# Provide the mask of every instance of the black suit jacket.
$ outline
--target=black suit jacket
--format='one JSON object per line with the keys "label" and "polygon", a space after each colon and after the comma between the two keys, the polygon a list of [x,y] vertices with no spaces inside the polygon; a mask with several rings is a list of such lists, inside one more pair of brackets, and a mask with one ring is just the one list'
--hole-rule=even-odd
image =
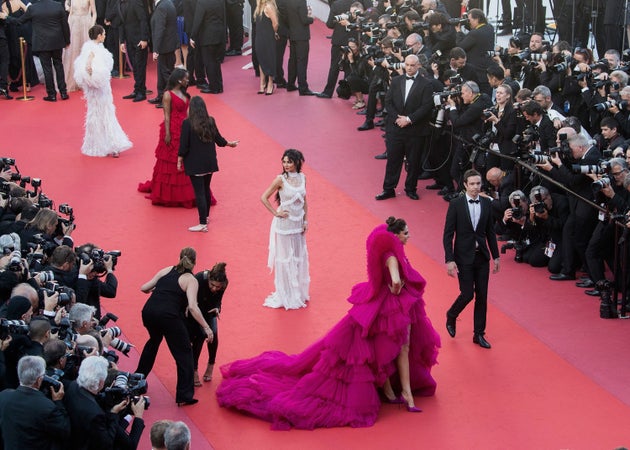
{"label": "black suit jacket", "polygon": [[540,122],[538,126],[538,130],[540,138],[539,141],[541,151],[546,152],[550,148],[555,147],[556,141],[556,130],[550,118],[545,114]]}
{"label": "black suit jacket", "polygon": [[142,0],[120,0],[120,14],[122,25],[120,28],[120,38],[122,42],[126,42],[128,46],[132,45],[137,46],[140,41],[150,41],[150,31],[148,14],[146,9]]}
{"label": "black suit jacket", "polygon": [[0,392],[0,430],[5,449],[49,450],[53,448],[64,448],[63,442],[70,436],[70,420],[62,402],[49,399],[41,392],[28,387],[21,386],[14,390],[10,389]]}
{"label": "black suit jacket", "polygon": [[[417,72],[416,78],[410,90],[406,102],[404,97],[406,84],[406,76],[404,75],[395,77],[392,81],[385,98],[385,104],[388,112],[386,132],[406,136],[429,136],[431,132],[429,121],[433,107],[432,93],[433,91],[431,83]],[[412,123],[402,129],[394,123],[399,115],[404,116],[408,116]]]}
{"label": "black suit jacket", "polygon": [[301,41],[310,40],[310,26],[313,22],[313,17],[308,16],[308,12],[306,0],[287,0],[286,5],[287,21],[289,29],[289,39],[295,41]]}
{"label": "black suit jacket", "polygon": [[352,0],[337,0],[332,3],[326,23],[327,28],[333,29],[332,39],[331,44],[341,46],[346,45],[350,36],[350,32],[347,31],[345,27],[339,24],[334,18],[335,16],[346,13],[350,10],[350,6],[355,2]]}
{"label": "black suit jacket", "polygon": [[153,51],[159,54],[164,54],[174,52],[179,46],[179,38],[177,32],[177,17],[175,7],[171,0],[160,0],[154,9],[150,20],[152,35],[152,47]]}
{"label": "black suit jacket", "polygon": [[456,45],[466,51],[468,62],[484,70],[493,62],[487,52],[494,49],[494,28],[489,24],[484,24],[465,35],[462,33],[457,33]]}
{"label": "black suit jacket", "polygon": [[226,12],[225,7],[225,2],[222,0],[197,0],[197,4],[195,11],[192,32],[193,39],[197,45],[203,46],[225,44],[225,31],[226,27],[225,16]]}
{"label": "black suit jacket", "polygon": [[455,133],[465,139],[471,141],[473,136],[483,130],[483,125],[482,114],[484,110],[492,106],[492,102],[489,96],[485,94],[480,94],[472,103],[465,105],[459,109],[449,110],[448,115]]}
{"label": "black suit jacket", "polygon": [[443,244],[445,252],[445,262],[455,261],[457,265],[474,263],[476,244],[485,258],[489,260],[491,255],[494,259],[500,257],[494,227],[490,200],[479,196],[481,212],[476,231],[473,227],[468,207],[467,197],[462,194],[451,201],[447,212],[443,236]]}
{"label": "black suit jacket", "polygon": [[66,13],[62,4],[52,0],[41,0],[31,4],[20,18],[16,19],[9,17],[7,19],[9,23],[14,22],[21,24],[31,21],[33,30],[32,39],[32,51],[35,52],[59,50],[64,48],[70,44],[70,32],[68,23]]}
{"label": "black suit jacket", "polygon": [[227,145],[227,142],[217,130],[214,141],[206,143],[202,142],[197,134],[192,129],[189,119],[185,119],[182,124],[178,156],[182,156],[184,159],[185,174],[190,175],[205,174],[211,172],[215,172],[219,170],[217,160],[216,149],[216,145],[223,147]]}
{"label": "black suit jacket", "polygon": [[192,28],[194,20],[194,16],[197,3],[197,0],[184,0],[182,5],[183,9],[184,25],[184,30],[188,36],[192,36]]}

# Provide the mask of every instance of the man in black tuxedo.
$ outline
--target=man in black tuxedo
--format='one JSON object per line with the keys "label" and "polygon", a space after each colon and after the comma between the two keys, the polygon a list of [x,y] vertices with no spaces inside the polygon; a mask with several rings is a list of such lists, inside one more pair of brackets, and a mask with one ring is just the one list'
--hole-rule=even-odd
{"label": "man in black tuxedo", "polygon": [[[54,80],[55,77],[62,101],[69,98],[66,88],[65,77],[62,59],[63,48],[70,46],[70,32],[65,10],[61,3],[51,0],[39,0],[28,7],[24,15],[16,19],[8,17],[8,21],[20,24],[31,22],[33,27],[32,44],[32,52],[39,57],[42,67],[45,79],[47,95],[43,100],[52,102],[56,102],[56,92]],[[53,65],[56,73],[53,77]]]}
{"label": "man in black tuxedo", "polygon": [[148,51],[148,43],[150,36],[149,20],[147,11],[142,0],[120,0],[120,12],[121,24],[120,29],[121,51],[127,53],[133,68],[134,84],[134,91],[130,94],[123,97],[125,99],[133,99],[134,102],[139,102],[146,99],[146,71]]}
{"label": "man in black tuxedo", "polygon": [[[145,425],[142,418],[145,407],[144,397],[135,403],[126,399],[106,411],[97,403],[96,397],[103,388],[107,377],[108,362],[105,358],[98,356],[88,356],[81,364],[77,380],[71,383],[64,400],[71,422],[71,441],[72,445],[67,447],[76,450],[108,450],[120,448],[131,449],[136,449]],[[134,417],[133,424],[129,434],[122,428],[118,414],[125,409],[129,402]]]}
{"label": "man in black tuxedo", "polygon": [[473,342],[488,350],[491,346],[485,338],[489,268],[489,259],[493,258],[493,273],[499,272],[499,252],[494,227],[490,199],[480,196],[482,180],[480,173],[473,169],[465,172],[463,179],[465,194],[451,200],[446,216],[443,239],[448,276],[454,277],[458,275],[460,294],[447,312],[446,328],[451,338],[456,336],[456,319],[471,300],[475,297]]}
{"label": "man in black tuxedo", "polygon": [[153,59],[158,61],[157,88],[157,96],[148,101],[157,106],[161,106],[163,93],[176,61],[175,50],[179,48],[179,38],[177,32],[177,15],[175,6],[171,0],[155,0],[155,6],[150,21],[152,36]]}
{"label": "man in black tuxedo", "polygon": [[223,83],[221,67],[221,63],[225,55],[225,4],[224,0],[197,0],[191,38],[192,42],[191,45],[198,49],[204,65],[208,82],[208,88],[201,88],[202,93],[218,94],[223,92]]}
{"label": "man in black tuxedo", "polygon": [[[286,6],[287,16],[287,22],[289,27],[290,53],[288,64],[287,85],[287,91],[292,91],[299,90],[299,94],[304,96],[317,95],[309,89],[307,78],[307,71],[309,52],[310,30],[310,26],[313,22],[312,13],[305,0],[287,0]],[[298,87],[294,86],[297,78]]]}
{"label": "man in black tuxedo", "polygon": [[420,64],[417,55],[410,55],[405,58],[405,75],[394,77],[385,98],[385,106],[388,112],[386,132],[387,162],[382,192],[376,196],[376,200],[382,200],[395,197],[395,189],[398,184],[404,160],[407,160],[407,174],[405,184],[406,195],[413,200],[418,200],[417,183],[421,162],[420,155],[426,146],[431,130],[429,121],[433,107],[432,88],[431,82],[419,74]]}
{"label": "man in black tuxedo", "polygon": [[10,389],[5,390],[0,393],[0,433],[5,449],[18,449],[47,450],[53,448],[67,448],[62,442],[70,436],[70,421],[62,400],[64,396],[64,388],[61,383],[56,390],[51,388],[50,392],[52,400],[48,398],[39,390],[41,386],[45,372],[46,364],[43,358],[36,356],[23,356],[18,363],[18,374],[20,385],[16,390]]}

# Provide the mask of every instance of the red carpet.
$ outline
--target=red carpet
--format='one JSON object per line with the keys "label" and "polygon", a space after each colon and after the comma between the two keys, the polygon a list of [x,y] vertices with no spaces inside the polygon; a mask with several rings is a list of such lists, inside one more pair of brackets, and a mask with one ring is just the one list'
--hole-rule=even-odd
{"label": "red carpet", "polygon": [[[371,158],[383,150],[379,130],[360,133],[354,130],[362,121],[345,101],[301,97],[279,89],[272,97],[254,95],[259,86],[251,71],[240,70],[249,58],[236,56],[224,63],[225,94],[204,97],[225,138],[241,140],[238,149],[218,148],[220,171],[213,179],[213,190],[220,203],[212,209],[208,234],[191,234],[185,229],[196,223],[196,211],[153,207],[135,188],[150,175],[162,112],[149,105],[118,100],[132,89],[132,80],[113,80],[118,116],[135,147],[116,159],[88,158],[80,154],[84,105],[77,92],[66,102],[44,103],[42,86],[33,90],[37,100],[28,103],[0,101],[4,127],[2,156],[15,157],[23,174],[42,178],[43,191],[58,203],[71,203],[77,216],[76,244],[92,241],[106,249],[122,249],[117,272],[121,283],[117,299],[103,302],[117,315],[127,338],[140,350],[147,336],[139,316],[146,297],[137,288],[160,268],[175,263],[179,249],[190,244],[198,250],[198,269],[209,267],[216,261],[225,260],[230,280],[220,324],[219,364],[271,349],[297,353],[332,326],[350,307],[345,301],[352,285],[365,279],[365,239],[369,231],[391,214],[407,218],[412,236],[407,252],[412,264],[428,279],[427,310],[444,341],[435,375],[439,388],[434,398],[416,400],[423,414],[409,414],[395,405],[385,405],[374,428],[271,432],[267,423],[219,408],[213,394],[221,376],[196,391],[200,404],[180,409],[174,403],[175,365],[164,344],[149,382],[152,404],[146,415],[147,428],[140,448],[149,448],[148,428],[155,419],[166,418],[186,421],[194,432],[193,448],[239,449],[416,448],[456,449],[609,449],[629,443],[626,425],[630,417],[630,391],[626,388],[630,364],[625,355],[628,322],[599,320],[597,303],[570,284],[550,282],[546,271],[519,266],[504,254],[502,271],[491,278],[488,339],[494,346],[489,352],[471,344],[472,309],[466,311],[458,323],[458,337],[452,340],[443,332],[445,312],[456,295],[456,282],[445,274],[440,236],[447,204],[421,186],[419,203],[403,197],[376,203],[372,197],[381,190],[384,163]],[[265,309],[261,304],[274,285],[266,265],[270,217],[258,198],[279,171],[282,150],[297,147],[305,153],[308,184],[310,230],[308,234],[312,282],[310,307],[290,312]],[[325,83],[329,54],[328,31],[319,23],[314,25],[309,73],[311,90],[320,90]],[[134,370],[138,355],[134,352],[129,360],[120,360],[122,370]],[[150,65],[149,86],[154,89],[154,66]]]}

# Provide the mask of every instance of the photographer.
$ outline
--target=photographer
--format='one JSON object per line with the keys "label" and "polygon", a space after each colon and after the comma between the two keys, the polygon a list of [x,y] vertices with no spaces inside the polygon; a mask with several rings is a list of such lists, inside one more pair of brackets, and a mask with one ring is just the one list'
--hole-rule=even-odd
{"label": "photographer", "polygon": [[615,102],[608,110],[619,124],[618,131],[621,134],[626,138],[630,138],[630,86],[627,86],[621,89],[620,94],[621,102]]}
{"label": "photographer", "polygon": [[406,55],[411,54],[418,56],[424,55],[428,61],[431,57],[431,49],[423,44],[423,40],[421,36],[417,33],[412,33],[407,36],[405,43],[406,48],[404,52]]}
{"label": "photographer", "polygon": [[547,267],[550,273],[557,273],[561,271],[562,257],[562,230],[569,214],[569,208],[566,196],[562,194],[551,193],[545,186],[535,186],[530,193],[529,219],[532,229],[530,233],[531,240],[529,249],[524,255],[524,262],[528,263],[533,267]]}
{"label": "photographer", "polygon": [[76,265],[77,257],[71,247],[62,244],[54,249],[49,260],[49,266],[45,269],[52,271],[55,280],[61,285],[76,289],[77,274]]}
{"label": "photographer", "polygon": [[[101,319],[101,310],[100,297],[111,298],[115,298],[117,293],[118,281],[113,272],[115,257],[110,254],[105,254],[103,250],[91,243],[87,243],[76,249],[80,257],[80,264],[78,277],[76,283],[77,302],[88,304],[95,308],[95,318]],[[105,281],[100,279],[105,275]]]}
{"label": "photographer", "polygon": [[429,26],[429,30],[425,30],[425,38],[426,44],[434,54],[439,51],[442,55],[448,55],[452,49],[456,46],[456,31],[449,22],[447,17],[440,13],[435,13],[429,15],[426,21]]}
{"label": "photographer", "polygon": [[344,80],[348,85],[350,90],[350,94],[355,96],[353,109],[361,109],[365,107],[364,94],[368,94],[369,90],[369,80],[368,76],[371,71],[368,64],[362,56],[360,52],[360,48],[355,39],[350,38],[347,46],[342,46],[342,58],[339,65],[344,74]]}
{"label": "photographer", "polygon": [[604,117],[600,123],[601,132],[600,149],[603,155],[610,157],[615,149],[623,145],[625,141],[624,137],[618,133],[619,125],[615,119],[611,117]]}
{"label": "photographer", "polygon": [[529,233],[532,227],[528,220],[529,217],[527,213],[529,209],[528,199],[523,192],[519,190],[515,190],[508,196],[509,206],[503,213],[503,217],[495,225],[495,233],[508,242],[502,246],[501,253],[505,253],[507,249],[511,248],[515,249],[515,261],[520,263],[524,261],[524,253],[529,249],[530,239]]}
{"label": "photographer", "polygon": [[59,217],[56,212],[50,209],[44,208],[39,210],[36,216],[28,223],[20,234],[22,245],[22,249],[25,253],[28,249],[26,245],[30,242],[35,242],[33,237],[37,234],[41,234],[44,239],[57,245],[66,245],[73,248],[73,241],[70,235],[74,229],[74,224],[68,225],[62,223],[61,226],[63,233],[63,237],[60,242],[56,242],[55,238],[57,226],[59,221]]}
{"label": "photographer", "polygon": [[[453,142],[454,150],[450,173],[452,178],[458,185],[457,191],[462,189],[461,178],[465,170],[469,168],[470,160],[470,155],[464,143],[471,143],[474,135],[482,132],[483,128],[483,111],[491,107],[492,103],[488,95],[479,93],[479,87],[476,83],[469,81],[463,84],[461,88],[461,94],[459,98],[451,96],[448,99],[448,105],[447,115],[452,127],[454,134],[458,136],[461,140],[458,139]],[[444,196],[445,201],[449,201],[460,194],[456,192]]]}
{"label": "photographer", "polygon": [[331,5],[326,25],[328,28],[333,30],[331,42],[330,64],[326,86],[317,96],[321,98],[332,98],[336,86],[340,68],[339,65],[343,55],[342,47],[348,44],[348,40],[352,36],[352,32],[349,26],[354,23],[361,24],[360,20],[364,11],[362,3],[352,0],[336,0]]}
{"label": "photographer", "polygon": [[[71,440],[73,449],[107,450],[116,449],[136,449],[144,427],[143,415],[146,403],[142,397],[136,401],[126,398],[106,411],[97,403],[97,396],[103,390],[108,373],[108,361],[104,358],[96,356],[89,356],[82,362],[77,380],[71,383],[65,398],[65,402],[71,422]],[[129,405],[134,418],[132,428],[128,435],[121,425],[118,414],[125,410]]]}
{"label": "photographer", "polygon": [[[570,213],[563,229],[562,256],[562,267],[561,272],[551,275],[550,279],[559,281],[570,280],[575,280],[575,272],[577,268],[586,265],[585,257],[586,249],[597,219],[597,214],[593,207],[573,195],[569,195],[569,201]],[[582,166],[588,171],[590,165],[597,165],[601,158],[601,154],[596,147],[590,146],[587,138],[580,134],[568,138],[573,160],[577,165],[578,173],[573,172],[565,165],[557,153],[553,153],[550,157],[551,160],[537,166],[546,171],[555,180],[561,183],[574,193],[587,200],[593,200],[593,195],[591,187],[592,179],[581,170]]]}
{"label": "photographer", "polygon": [[[590,175],[594,180],[591,187],[597,195],[597,203],[606,208],[609,214],[599,213],[597,224],[590,239],[585,253],[587,269],[590,283],[585,282],[586,287],[594,287],[598,281],[605,280],[605,262],[614,274],[615,221],[610,216],[623,217],[629,206],[629,194],[623,185],[628,172],[628,167],[625,160],[620,158],[613,158],[607,162],[605,166],[608,173],[603,175]],[[600,296],[600,291],[595,288],[584,292],[589,296]]]}
{"label": "photographer", "polygon": [[508,85],[511,89],[511,101],[521,88],[517,81],[510,77],[506,77],[504,68],[497,64],[491,64],[486,70],[486,74],[488,82],[493,90],[496,90],[499,86],[504,85]]}
{"label": "photographer", "polygon": [[480,86],[478,68],[468,63],[467,53],[461,47],[454,47],[449,54],[449,68],[456,71],[464,81],[471,81]]}
{"label": "photographer", "polygon": [[534,126],[538,133],[537,149],[538,147],[541,153],[547,153],[549,148],[551,148],[555,145],[556,139],[556,132],[553,124],[549,117],[544,112],[544,111],[541,105],[534,101],[528,101],[522,108],[523,115],[529,124]]}
{"label": "photographer", "polygon": [[461,24],[457,24],[455,28],[457,32],[456,41],[457,46],[463,49],[466,53],[471,64],[478,68],[477,77],[481,91],[490,95],[490,88],[485,78],[485,71],[492,61],[487,52],[494,50],[494,28],[487,21],[485,14],[479,9],[473,8],[468,13],[468,17],[471,31],[465,34],[461,31]]}
{"label": "photographer", "polygon": [[533,33],[530,38],[529,44],[527,52],[520,53],[520,54],[514,58],[520,58],[520,61],[523,68],[524,76],[522,86],[532,90],[537,86],[541,84],[541,72],[547,69],[546,65],[547,51],[543,43],[543,35],[540,33]]}
{"label": "photographer", "polygon": [[502,84],[496,88],[496,102],[494,107],[484,112],[486,124],[490,125],[491,136],[493,136],[490,148],[493,151],[488,153],[487,162],[487,167],[499,167],[505,171],[511,171],[514,166],[514,161],[495,155],[498,153],[514,157],[518,150],[512,139],[513,139],[517,131],[517,116],[512,104],[512,89],[506,84]]}
{"label": "photographer", "polygon": [[32,450],[60,448],[67,448],[65,440],[70,436],[70,421],[62,401],[64,397],[64,389],[61,383],[57,389],[50,388],[51,400],[39,390],[45,374],[45,361],[39,356],[26,356],[19,360],[18,367],[19,387],[15,390],[9,389],[0,393],[0,430],[5,449],[27,449]]}

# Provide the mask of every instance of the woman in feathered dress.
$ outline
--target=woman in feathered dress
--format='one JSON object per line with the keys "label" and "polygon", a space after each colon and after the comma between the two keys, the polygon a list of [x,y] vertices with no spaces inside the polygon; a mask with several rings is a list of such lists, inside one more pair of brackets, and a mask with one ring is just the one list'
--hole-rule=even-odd
{"label": "woman in feathered dress", "polygon": [[82,149],[83,154],[100,157],[111,156],[118,157],[119,153],[130,148],[132,144],[122,129],[116,117],[110,81],[113,64],[112,54],[104,48],[105,32],[104,28],[98,24],[89,29],[89,40],[83,46],[80,54],[74,62],[74,76],[77,83],[83,91],[87,104],[87,110],[85,124],[85,134]]}
{"label": "woman in feathered dress", "polygon": [[236,361],[220,368],[224,379],[216,392],[220,406],[235,408],[271,422],[273,429],[332,427],[343,426],[361,427],[374,425],[380,408],[379,388],[386,402],[405,404],[409,412],[420,412],[414,402],[414,395],[432,396],[437,385],[431,374],[431,367],[436,364],[440,339],[426,314],[422,296],[426,282],[420,274],[412,268],[405,255],[403,247],[409,237],[405,220],[390,217],[386,223],[375,228],[367,239],[368,281],[354,286],[348,301],[354,305],[345,317],[322,338],[298,355],[287,355],[278,351],[266,352],[252,359]]}

